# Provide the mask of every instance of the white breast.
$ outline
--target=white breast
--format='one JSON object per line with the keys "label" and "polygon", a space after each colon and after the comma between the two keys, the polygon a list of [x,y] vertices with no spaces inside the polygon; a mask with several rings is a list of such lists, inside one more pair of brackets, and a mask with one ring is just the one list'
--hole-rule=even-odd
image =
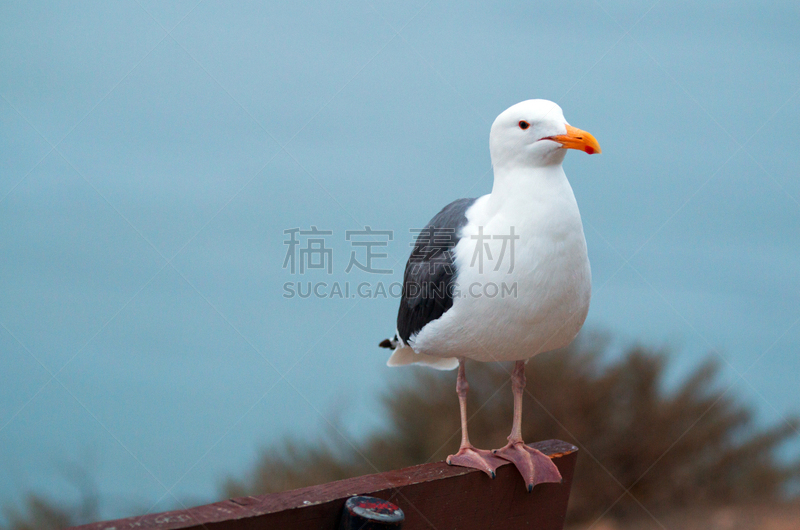
{"label": "white breast", "polygon": [[[518,178],[513,183],[477,200],[467,213],[468,222],[454,251],[458,273],[455,284],[453,306],[441,318],[428,324],[410,342],[415,351],[439,357],[465,357],[481,361],[507,361],[527,359],[539,353],[567,345],[574,339],[586,319],[591,293],[591,274],[580,214],[571,188],[560,166],[551,169],[552,175],[538,175],[537,179]],[[513,268],[510,253],[512,227],[515,234]],[[480,238],[479,227],[483,227],[484,238]],[[503,237],[507,238],[504,252]],[[483,254],[483,268],[479,263]],[[480,248],[475,244],[488,245]]]}

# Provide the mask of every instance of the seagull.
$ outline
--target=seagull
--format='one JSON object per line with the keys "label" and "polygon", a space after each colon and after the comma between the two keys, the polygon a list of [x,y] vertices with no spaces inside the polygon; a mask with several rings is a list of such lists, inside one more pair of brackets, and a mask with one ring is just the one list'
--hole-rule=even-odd
{"label": "seagull", "polygon": [[[444,207],[420,232],[405,268],[403,287],[394,338],[383,340],[379,346],[393,350],[387,366],[399,366],[415,363],[442,370],[458,369],[456,389],[460,405],[462,439],[458,453],[448,456],[447,464],[479,469],[494,479],[496,468],[511,461],[520,472],[530,493],[536,484],[562,481],[559,471],[547,456],[523,443],[521,426],[522,398],[526,383],[524,366],[534,355],[566,346],[576,337],[587,316],[591,295],[591,272],[580,213],[572,189],[561,165],[569,148],[592,154],[602,152],[594,136],[567,123],[559,106],[549,100],[533,99],[517,103],[500,114],[492,124],[489,140],[494,179],[491,193],[478,198],[458,199]],[[465,359],[483,362],[515,362],[511,376],[514,407],[512,426],[507,445],[493,451],[475,448],[468,438],[466,397],[469,388],[465,371]]]}

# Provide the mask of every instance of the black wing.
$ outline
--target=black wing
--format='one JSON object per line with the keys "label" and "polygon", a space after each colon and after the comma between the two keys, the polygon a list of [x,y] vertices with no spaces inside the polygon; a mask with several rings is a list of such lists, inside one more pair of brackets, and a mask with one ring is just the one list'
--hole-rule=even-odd
{"label": "black wing", "polygon": [[459,231],[467,222],[465,214],[468,208],[476,201],[473,197],[454,201],[442,209],[419,234],[405,269],[403,291],[397,321],[397,328],[399,336],[405,343],[428,323],[441,317],[453,305],[452,286],[456,273],[452,250],[460,239]]}

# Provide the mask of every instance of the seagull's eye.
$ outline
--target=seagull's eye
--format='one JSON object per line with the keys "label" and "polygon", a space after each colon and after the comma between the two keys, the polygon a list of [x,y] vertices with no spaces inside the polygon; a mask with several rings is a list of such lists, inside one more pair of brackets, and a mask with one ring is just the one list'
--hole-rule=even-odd
{"label": "seagull's eye", "polygon": [[530,125],[527,121],[521,120],[518,124],[519,127],[524,130],[528,128]]}

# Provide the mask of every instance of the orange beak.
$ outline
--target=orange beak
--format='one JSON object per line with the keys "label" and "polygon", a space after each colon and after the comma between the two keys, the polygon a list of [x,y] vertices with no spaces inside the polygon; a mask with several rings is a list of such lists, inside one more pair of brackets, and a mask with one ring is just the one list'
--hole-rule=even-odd
{"label": "orange beak", "polygon": [[560,143],[564,149],[575,149],[583,151],[589,154],[601,153],[601,149],[597,141],[592,134],[572,126],[566,124],[567,133],[564,135],[558,135],[545,138]]}

